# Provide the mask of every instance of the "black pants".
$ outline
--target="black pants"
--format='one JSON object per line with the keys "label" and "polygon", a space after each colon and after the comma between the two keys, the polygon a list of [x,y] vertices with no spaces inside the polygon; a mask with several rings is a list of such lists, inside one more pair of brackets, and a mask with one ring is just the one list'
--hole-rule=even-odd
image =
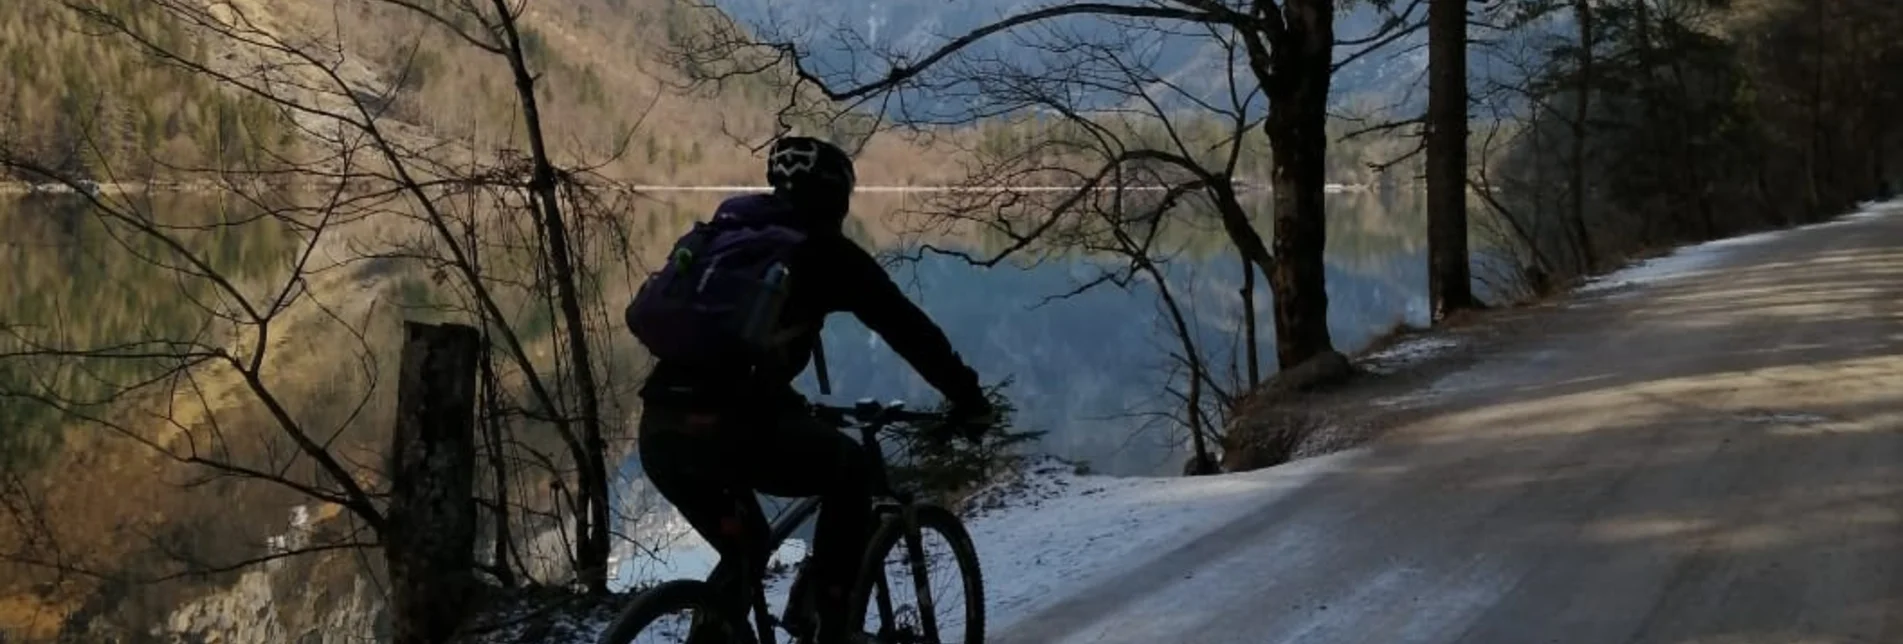
{"label": "black pants", "polygon": [[[844,616],[846,595],[857,573],[858,561],[871,528],[870,459],[863,446],[836,429],[823,425],[801,411],[754,415],[753,422],[651,406],[644,410],[638,433],[639,455],[648,480],[722,556],[722,570],[761,579],[769,553],[765,547],[769,529],[754,492],[786,497],[820,497],[809,583],[819,583],[815,600],[823,634],[838,631]],[[752,570],[738,570],[734,563],[744,559]],[[748,599],[735,597],[742,607]]]}

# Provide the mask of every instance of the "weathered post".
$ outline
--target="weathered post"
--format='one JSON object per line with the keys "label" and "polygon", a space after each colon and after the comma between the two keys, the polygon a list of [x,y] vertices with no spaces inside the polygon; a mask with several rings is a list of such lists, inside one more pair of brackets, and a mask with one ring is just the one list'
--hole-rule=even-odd
{"label": "weathered post", "polygon": [[433,325],[406,321],[397,394],[397,416],[388,468],[392,479],[387,531],[382,537],[390,581],[389,615],[395,644],[442,644],[454,633],[467,611],[473,580],[476,515],[473,493],[476,455],[474,427],[475,381],[481,337],[475,328],[456,324]]}

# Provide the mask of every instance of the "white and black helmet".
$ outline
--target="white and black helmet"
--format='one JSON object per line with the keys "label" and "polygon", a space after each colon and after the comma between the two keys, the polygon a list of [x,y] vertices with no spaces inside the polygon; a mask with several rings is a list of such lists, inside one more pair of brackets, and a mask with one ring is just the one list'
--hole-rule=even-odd
{"label": "white and black helmet", "polygon": [[851,157],[842,149],[826,141],[804,136],[787,136],[774,142],[767,160],[767,182],[777,191],[811,195],[850,195],[856,184],[856,175]]}

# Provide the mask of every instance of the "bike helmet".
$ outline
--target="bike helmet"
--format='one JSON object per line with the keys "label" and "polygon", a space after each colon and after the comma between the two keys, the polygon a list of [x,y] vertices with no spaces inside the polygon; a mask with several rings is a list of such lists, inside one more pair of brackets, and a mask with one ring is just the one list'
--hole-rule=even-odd
{"label": "bike helmet", "polygon": [[768,156],[766,174],[768,183],[776,193],[786,197],[797,205],[835,223],[844,219],[850,198],[856,184],[856,175],[852,159],[842,148],[825,141],[805,136],[787,136],[775,141]]}

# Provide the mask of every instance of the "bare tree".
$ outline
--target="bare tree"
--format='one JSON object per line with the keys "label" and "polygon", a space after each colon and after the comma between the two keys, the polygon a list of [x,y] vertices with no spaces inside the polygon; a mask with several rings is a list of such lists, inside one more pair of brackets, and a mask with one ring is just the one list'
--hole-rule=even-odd
{"label": "bare tree", "polygon": [[[1219,385],[1206,350],[1198,346],[1198,322],[1179,298],[1164,267],[1177,252],[1166,240],[1192,230],[1216,230],[1240,250],[1248,286],[1267,262],[1249,260],[1267,253],[1242,203],[1237,175],[1249,137],[1256,132],[1263,95],[1240,72],[1241,45],[1199,25],[1232,56],[1211,68],[1211,78],[1228,78],[1221,88],[1194,88],[1157,72],[1152,43],[1171,34],[1133,19],[1117,37],[1100,39],[1052,34],[1046,53],[1063,59],[1047,66],[998,62],[970,74],[990,113],[1042,115],[1039,135],[1002,137],[998,128],[965,149],[967,188],[928,201],[918,233],[949,228],[975,230],[1007,240],[998,251],[980,255],[923,243],[920,250],[959,257],[977,266],[992,266],[1012,258],[1039,260],[1053,253],[1085,252],[1118,259],[1116,265],[1057,297],[1068,297],[1105,285],[1128,288],[1142,284],[1155,290],[1178,349],[1169,352],[1184,378],[1178,401],[1199,474],[1214,471],[1210,441],[1220,426],[1208,422],[1210,400],[1226,403],[1237,384]],[[1245,323],[1240,343],[1248,346],[1249,372],[1257,372],[1253,348],[1258,336],[1253,320],[1254,291],[1242,290]],[[1036,186],[1076,186],[1051,193]]]}
{"label": "bare tree", "polygon": [[[1273,234],[1266,242],[1242,212],[1223,212],[1225,226],[1239,251],[1267,273],[1275,298],[1278,362],[1286,368],[1334,351],[1327,323],[1322,253],[1326,244],[1324,202],[1327,109],[1330,78],[1335,67],[1334,0],[1258,0],[1227,2],[1216,0],[1154,0],[1130,3],[1067,2],[1021,11],[949,39],[942,45],[925,52],[897,52],[874,47],[850,36],[844,43],[863,59],[882,61],[869,76],[860,69],[821,69],[801,44],[762,28],[765,37],[753,37],[737,26],[680,46],[676,59],[708,82],[790,67],[786,89],[795,102],[812,93],[851,106],[869,108],[901,124],[921,126],[966,121],[1005,113],[998,104],[983,97],[998,68],[1009,63],[977,52],[977,43],[1012,39],[1017,45],[1056,51],[1068,37],[1093,30],[1076,28],[1078,20],[1090,21],[1102,32],[1136,29],[1189,34],[1233,53],[1237,64],[1228,80],[1246,84],[1243,94],[1260,93],[1266,105],[1249,122],[1263,131],[1270,145],[1274,210]],[[913,103],[922,95],[969,98],[983,107],[945,111]],[[1135,156],[1168,162],[1167,157],[1148,152]],[[1227,189],[1228,180],[1211,182],[1210,190]]]}
{"label": "bare tree", "polygon": [[1429,255],[1429,294],[1432,319],[1440,320],[1456,311],[1473,308],[1477,303],[1472,293],[1467,235],[1468,118],[1467,63],[1468,0],[1429,0],[1429,101],[1426,133]]}

